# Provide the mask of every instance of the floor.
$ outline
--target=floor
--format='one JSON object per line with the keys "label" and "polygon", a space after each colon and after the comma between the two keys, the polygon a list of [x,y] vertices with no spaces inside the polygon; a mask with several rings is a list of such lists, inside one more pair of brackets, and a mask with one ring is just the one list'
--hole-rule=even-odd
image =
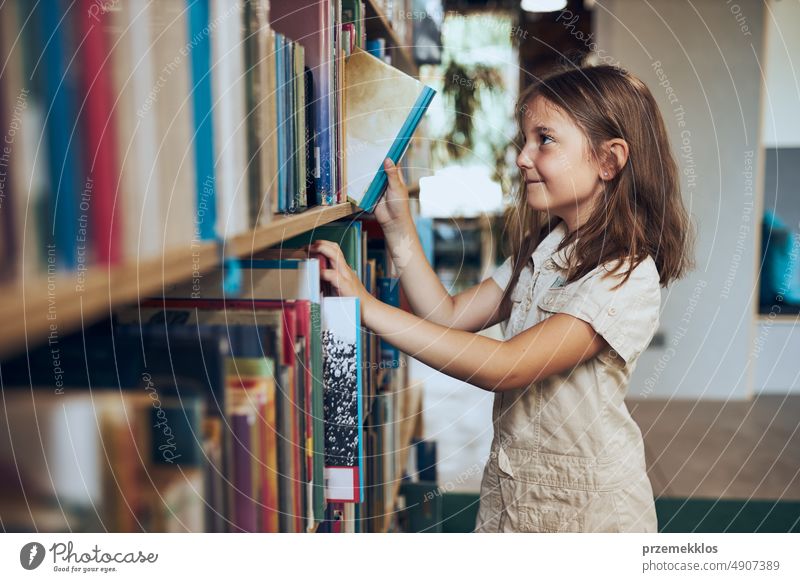
{"label": "floor", "polygon": [[657,497],[800,501],[800,396],[762,395],[750,401],[631,401],[627,404],[644,435],[650,479]]}

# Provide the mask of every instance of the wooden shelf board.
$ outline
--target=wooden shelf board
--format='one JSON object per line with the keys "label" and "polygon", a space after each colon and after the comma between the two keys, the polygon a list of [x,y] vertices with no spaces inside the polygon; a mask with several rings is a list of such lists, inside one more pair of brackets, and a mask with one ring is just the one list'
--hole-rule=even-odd
{"label": "wooden shelf board", "polygon": [[387,49],[393,49],[394,55],[393,59],[399,56],[398,62],[392,61],[392,65],[416,77],[419,75],[419,70],[413,58],[411,47],[406,46],[405,42],[400,39],[388,20],[381,7],[377,4],[376,0],[365,0],[366,12],[364,16],[364,21],[367,31],[369,37],[384,37],[387,42]]}
{"label": "wooden shelf board", "polygon": [[[139,301],[144,297],[158,295],[165,286],[191,279],[193,273],[206,271],[219,265],[220,257],[216,243],[205,242],[189,248],[168,251],[165,255],[137,262],[124,263],[116,266],[93,266],[88,268],[83,279],[79,279],[77,272],[37,275],[0,288],[0,323],[0,358],[12,355],[54,337],[59,337],[109,314],[114,307]],[[224,244],[225,256],[246,256],[321,225],[352,215],[358,208],[349,203],[326,207],[316,207],[296,215],[275,217],[272,222],[245,234],[234,237]]]}
{"label": "wooden shelf board", "polygon": [[352,215],[361,210],[350,202],[333,206],[323,207],[315,207],[307,211],[293,215],[276,216],[271,223],[244,234],[236,236],[224,243],[224,251],[225,255],[246,256],[278,244],[282,241],[312,230],[317,227]]}

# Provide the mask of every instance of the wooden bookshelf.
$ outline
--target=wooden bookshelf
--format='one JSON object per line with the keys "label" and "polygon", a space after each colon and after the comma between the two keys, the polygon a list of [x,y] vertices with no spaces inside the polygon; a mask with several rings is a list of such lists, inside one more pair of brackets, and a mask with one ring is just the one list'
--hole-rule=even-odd
{"label": "wooden bookshelf", "polygon": [[381,8],[375,0],[365,0],[366,12],[364,22],[367,32],[368,38],[382,37],[386,39],[387,49],[392,49],[393,65],[414,76],[419,76],[419,70],[413,58],[410,46],[399,37]]}
{"label": "wooden bookshelf", "polygon": [[[0,288],[0,321],[5,322],[0,328],[0,358],[21,352],[53,337],[57,338],[110,314],[113,308],[159,294],[164,286],[191,279],[193,273],[206,271],[219,265],[221,256],[217,243],[203,242],[191,248],[169,251],[161,257],[111,267],[95,266],[88,268],[83,279],[79,279],[77,272],[59,273],[50,277],[38,274],[33,278]],[[277,244],[282,241],[330,222],[353,215],[359,209],[350,203],[326,207],[316,207],[296,215],[276,216],[271,223],[225,241],[223,249],[225,256],[243,257]]]}
{"label": "wooden bookshelf", "polygon": [[[94,264],[81,271],[64,271],[48,272],[38,264],[38,271],[25,273],[12,282],[0,285],[0,322],[0,362],[40,347],[53,351],[53,358],[58,358],[59,342],[65,343],[68,335],[109,317],[118,307],[140,303],[145,299],[162,295],[164,288],[182,282],[191,282],[217,268],[229,257],[245,258],[337,220],[357,220],[364,214],[354,204],[346,203],[328,207],[315,207],[301,213],[275,216],[269,224],[259,226],[224,241],[199,241],[188,248],[171,248],[143,259],[129,260],[116,265]],[[397,33],[377,0],[366,0],[363,25],[370,38],[384,37],[393,66],[413,76],[420,76],[407,40]],[[394,461],[399,472],[406,466],[412,437],[419,429],[422,386],[408,386],[407,371],[393,380],[391,389],[399,391],[399,432],[401,440]],[[388,517],[377,516],[373,523],[391,525],[390,519],[400,487],[400,473],[396,482],[389,483],[384,490],[393,501],[386,511]],[[111,465],[125,456],[121,453],[118,458],[105,456]],[[282,7],[294,11],[294,5],[287,0]],[[287,32],[286,39],[293,38],[301,33]],[[177,47],[181,39],[176,36],[170,39]],[[160,99],[159,106],[168,107],[167,99]],[[232,20],[234,29],[240,28],[240,21]],[[245,48],[253,54],[257,54],[254,46]],[[187,122],[184,129],[198,129]],[[211,56],[220,48],[213,44]],[[175,51],[164,49],[170,58]],[[213,84],[210,89],[212,96],[217,90]],[[302,172],[295,167],[296,176],[302,176]],[[331,151],[331,161],[339,153]],[[218,42],[224,45],[224,38],[220,35]],[[226,62],[225,66],[232,68],[236,65]],[[294,78],[302,77],[302,68]],[[180,27],[175,27],[174,31],[186,31]],[[197,73],[195,62],[191,74]],[[255,84],[245,90],[254,91]],[[292,49],[291,56],[300,54]],[[252,23],[261,27],[267,23]],[[265,86],[265,76],[259,81]],[[318,527],[307,530],[314,533]],[[198,161],[198,178],[201,171]]]}

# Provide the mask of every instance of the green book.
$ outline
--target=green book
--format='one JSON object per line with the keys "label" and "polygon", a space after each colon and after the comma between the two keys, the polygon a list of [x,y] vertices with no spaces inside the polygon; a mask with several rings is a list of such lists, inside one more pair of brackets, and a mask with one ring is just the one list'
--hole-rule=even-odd
{"label": "green book", "polygon": [[315,228],[311,231],[299,235],[283,243],[282,248],[298,248],[317,240],[329,240],[337,243],[341,248],[347,263],[358,275],[359,279],[363,280],[362,241],[362,230],[361,223],[357,221],[350,222],[336,222]]}

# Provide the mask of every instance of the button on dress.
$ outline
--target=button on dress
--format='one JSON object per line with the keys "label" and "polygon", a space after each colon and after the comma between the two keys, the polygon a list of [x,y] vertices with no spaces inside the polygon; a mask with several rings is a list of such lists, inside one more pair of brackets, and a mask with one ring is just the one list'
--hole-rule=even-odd
{"label": "button on dress", "polygon": [[[525,388],[496,392],[492,415],[494,436],[482,480],[476,532],[657,532],[657,523],[652,488],[646,472],[642,434],[623,401],[639,354],[647,347],[658,326],[661,300],[660,279],[654,260],[649,256],[636,267],[628,280],[616,289],[629,265],[623,264],[615,274],[616,261],[601,265],[577,281],[565,285],[569,253],[575,244],[555,252],[567,231],[563,220],[539,244],[511,294],[512,308],[509,319],[500,325],[507,340],[560,312],[588,322],[610,345],[600,353],[570,370],[533,383]],[[491,275],[502,289],[509,283],[512,267],[510,258]]]}

